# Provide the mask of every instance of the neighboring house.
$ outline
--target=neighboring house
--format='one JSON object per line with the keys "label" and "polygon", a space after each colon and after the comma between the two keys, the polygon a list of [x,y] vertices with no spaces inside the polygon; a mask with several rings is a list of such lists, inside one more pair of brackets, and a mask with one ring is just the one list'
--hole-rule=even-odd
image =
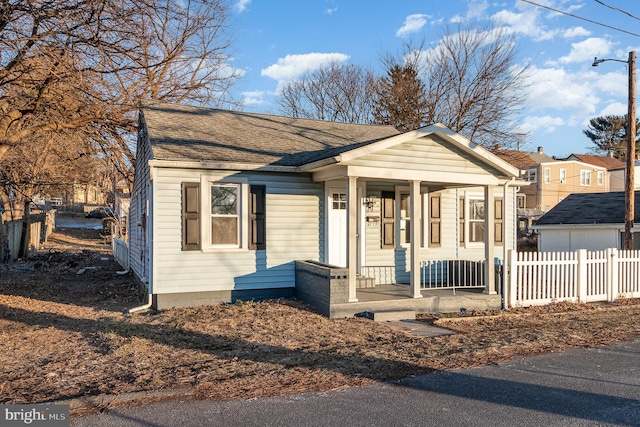
{"label": "neighboring house", "polygon": [[[515,191],[519,170],[439,123],[399,135],[393,127],[339,123],[164,104],[142,109],[140,113],[134,186],[131,198],[129,229],[130,261],[132,271],[147,284],[155,308],[216,303],[240,299],[294,296],[296,283],[296,259],[347,267],[348,302],[355,302],[358,275],[373,277],[375,283],[407,283],[411,298],[420,298],[420,260],[473,259],[488,260],[486,293],[496,293],[493,268],[494,258],[502,258],[508,249],[515,249]],[[385,277],[375,274],[379,270],[391,274]]]}
{"label": "neighboring house", "polygon": [[519,168],[521,172],[522,179],[529,182],[528,186],[521,187],[518,196],[519,218],[527,220],[528,226],[571,194],[581,193],[605,192],[610,191],[610,176],[606,166],[588,163],[574,159],[556,160],[544,154],[540,146],[537,152],[522,152],[507,150],[502,150],[495,153],[501,158]]}
{"label": "neighboring house", "polygon": [[[560,251],[573,251],[578,249],[599,250],[610,248],[622,249],[624,240],[625,196],[624,192],[609,192],[605,193],[572,194],[538,220],[533,227],[538,233],[538,249],[543,252]],[[636,191],[635,196],[635,216],[634,223],[640,222],[640,191]],[[640,232],[634,232],[634,249],[640,249]]]}
{"label": "neighboring house", "polygon": [[[626,165],[623,165],[609,170],[611,177],[611,191],[624,191],[625,189]],[[640,161],[636,160],[634,167],[634,190],[640,190]]]}

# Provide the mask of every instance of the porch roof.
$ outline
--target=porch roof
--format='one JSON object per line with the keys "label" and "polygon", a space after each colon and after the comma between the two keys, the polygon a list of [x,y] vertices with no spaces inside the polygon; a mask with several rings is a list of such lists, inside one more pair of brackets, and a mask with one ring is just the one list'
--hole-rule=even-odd
{"label": "porch roof", "polygon": [[332,157],[309,163],[298,168],[300,171],[313,173],[314,180],[319,181],[355,176],[365,178],[391,180],[418,180],[424,182],[470,185],[496,185],[509,179],[519,177],[519,170],[482,147],[471,142],[459,134],[438,123],[346,151]]}

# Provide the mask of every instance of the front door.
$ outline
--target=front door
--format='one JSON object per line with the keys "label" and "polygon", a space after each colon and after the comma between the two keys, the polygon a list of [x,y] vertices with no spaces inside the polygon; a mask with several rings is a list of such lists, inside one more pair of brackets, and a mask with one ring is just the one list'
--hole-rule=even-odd
{"label": "front door", "polygon": [[328,263],[336,266],[343,267],[347,267],[347,246],[346,242],[347,236],[347,195],[344,188],[333,188],[329,190],[328,201],[329,206],[328,213]]}

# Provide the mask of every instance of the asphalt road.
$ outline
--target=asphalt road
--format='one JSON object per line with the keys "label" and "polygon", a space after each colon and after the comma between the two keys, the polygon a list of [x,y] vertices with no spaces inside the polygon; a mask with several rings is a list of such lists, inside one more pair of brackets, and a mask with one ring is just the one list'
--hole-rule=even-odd
{"label": "asphalt road", "polygon": [[100,414],[72,420],[71,426],[185,426],[369,426],[607,426],[640,426],[640,340],[611,347],[576,350],[521,359],[503,365],[431,374],[391,383],[382,383],[372,386],[327,393],[309,393],[287,397],[224,402],[196,401],[172,401],[131,408],[119,408]]}

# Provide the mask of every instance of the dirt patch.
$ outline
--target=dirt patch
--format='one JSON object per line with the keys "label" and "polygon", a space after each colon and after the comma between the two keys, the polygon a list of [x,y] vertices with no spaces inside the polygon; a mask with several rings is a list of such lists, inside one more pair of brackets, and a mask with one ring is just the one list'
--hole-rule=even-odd
{"label": "dirt patch", "polygon": [[[463,315],[420,316],[420,320],[456,331],[454,335],[430,338],[415,336],[382,323],[360,318],[329,320],[298,301],[281,300],[126,314],[126,310],[144,302],[139,285],[131,275],[122,275],[97,230],[70,229],[54,232],[41,254],[10,269],[0,271],[0,403],[26,403],[138,392],[139,401],[159,399],[173,394],[220,400],[287,395],[300,392],[335,390],[443,370],[502,363],[519,356],[561,351],[571,348],[607,345],[634,339],[640,334],[640,301],[623,300],[614,304],[562,304],[503,312],[468,312]],[[76,414],[115,403],[114,399],[89,399],[90,405],[71,409]]]}

